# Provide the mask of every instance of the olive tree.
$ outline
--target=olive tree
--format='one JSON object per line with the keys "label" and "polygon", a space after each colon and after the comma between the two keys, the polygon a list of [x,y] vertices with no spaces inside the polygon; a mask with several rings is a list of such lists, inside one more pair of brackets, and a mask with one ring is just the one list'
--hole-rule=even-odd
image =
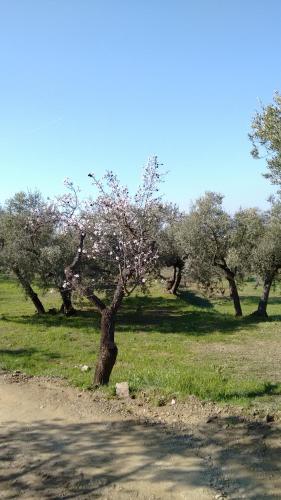
{"label": "olive tree", "polygon": [[224,211],[222,206],[223,196],[212,192],[208,192],[194,203],[186,217],[184,224],[185,230],[186,250],[189,255],[189,271],[195,280],[207,288],[222,288],[222,276],[226,279],[229,285],[230,296],[233,301],[236,316],[242,316],[242,310],[238,291],[237,282],[243,279],[246,274],[250,272],[251,266],[251,256],[262,230],[262,217],[257,209],[240,210],[232,217]]}
{"label": "olive tree", "polygon": [[186,244],[189,251],[191,261],[204,263],[205,268],[210,268],[215,267],[218,273],[222,274],[228,282],[230,291],[230,296],[233,301],[236,316],[242,316],[242,310],[236,281],[237,267],[232,267],[229,258],[230,253],[233,223],[231,217],[223,210],[222,206],[223,196],[217,193],[211,192],[206,192],[205,195],[198,199],[191,208],[190,212],[186,218],[185,225]]}
{"label": "olive tree", "polygon": [[270,211],[264,215],[264,228],[263,233],[258,240],[257,245],[253,252],[253,269],[263,281],[263,288],[257,310],[252,314],[255,316],[267,317],[267,308],[270,291],[274,281],[278,279],[278,274],[281,267],[281,247],[280,243],[281,239],[281,207],[280,203],[275,203]]}
{"label": "olive tree", "polygon": [[1,249],[0,256],[2,269],[10,271],[14,273],[26,294],[32,301],[38,313],[41,314],[45,312],[44,306],[32,286],[32,281],[37,274],[40,274],[43,250],[47,246],[49,246],[54,229],[54,221],[56,217],[52,206],[46,203],[39,192],[29,193],[19,192],[6,202],[0,217],[0,231]]}
{"label": "olive tree", "polygon": [[273,184],[281,185],[281,95],[277,92],[275,92],[272,103],[266,106],[262,105],[260,111],[256,112],[252,121],[252,129],[249,135],[251,141],[253,145],[252,156],[255,158],[265,157],[267,163],[268,171],[265,175],[265,177],[270,179]]}
{"label": "olive tree", "polygon": [[45,249],[44,256],[44,269],[41,274],[42,283],[54,286],[58,289],[62,299],[62,305],[60,311],[67,316],[77,314],[72,302],[73,285],[77,280],[77,275],[81,278],[83,247],[85,236],[84,224],[85,218],[85,213],[83,212],[79,196],[80,190],[69,178],[65,178],[64,184],[67,189],[67,193],[62,196],[58,197],[55,201],[57,220],[56,228],[51,245]]}
{"label": "olive tree", "polygon": [[80,267],[76,261],[77,259],[77,243],[79,236],[76,231],[74,231],[69,228],[62,231],[58,228],[57,228],[49,244],[42,249],[41,254],[41,263],[37,275],[41,287],[46,289],[53,287],[57,289],[61,295],[62,303],[60,310],[64,315],[69,316],[77,314],[72,302],[72,288],[65,285],[66,279],[66,274],[70,275],[68,269],[72,269],[74,273],[80,271]]}
{"label": "olive tree", "polygon": [[215,294],[220,293],[224,295],[225,291],[225,287],[223,279],[223,275],[221,271],[211,263],[209,259],[202,259],[202,256],[193,254],[190,253],[189,257],[185,266],[185,274],[189,282],[195,283],[203,294],[209,297],[213,296]]}
{"label": "olive tree", "polygon": [[[182,237],[182,227],[183,215],[176,206],[169,204],[165,204],[161,209],[164,219],[160,229],[158,242],[159,246],[159,257],[158,264],[160,277],[165,279],[166,283],[166,290],[170,293],[176,295],[181,282],[183,270],[188,256],[186,253],[185,248],[184,241]],[[172,277],[166,278],[161,272],[163,267],[173,268]]]}

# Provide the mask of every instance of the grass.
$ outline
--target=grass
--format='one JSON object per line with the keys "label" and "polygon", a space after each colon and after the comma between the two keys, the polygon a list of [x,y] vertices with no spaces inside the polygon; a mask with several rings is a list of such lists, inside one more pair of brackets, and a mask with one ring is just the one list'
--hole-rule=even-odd
{"label": "grass", "polygon": [[[190,394],[206,399],[233,404],[263,406],[267,408],[281,409],[281,342],[280,337],[281,299],[277,290],[273,291],[268,310],[272,320],[267,322],[234,317],[232,303],[226,298],[207,299],[190,292],[182,292],[179,298],[165,295],[160,288],[155,287],[151,296],[147,297],[137,295],[126,299],[118,318],[116,333],[116,340],[119,352],[108,391],[112,392],[116,381],[128,380],[133,393],[143,392],[156,401],[172,397],[183,398]],[[1,277],[0,282],[0,368],[8,370],[21,370],[28,374],[64,377],[73,385],[86,388],[90,387],[93,371],[82,373],[78,365],[87,364],[93,369],[99,346],[99,315],[93,310],[85,307],[76,317],[66,318],[61,315],[48,315],[40,317],[34,314],[34,306],[24,296],[14,281]],[[243,313],[248,315],[255,309],[260,292],[249,283],[241,290]],[[46,307],[60,306],[58,296],[50,291],[42,299]]]}

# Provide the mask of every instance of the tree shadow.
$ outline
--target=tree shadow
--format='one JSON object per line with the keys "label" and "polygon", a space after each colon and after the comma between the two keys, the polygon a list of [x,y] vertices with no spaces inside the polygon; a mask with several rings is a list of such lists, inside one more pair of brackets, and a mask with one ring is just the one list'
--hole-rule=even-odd
{"label": "tree shadow", "polygon": [[6,498],[15,498],[27,493],[38,498],[60,498],[62,494],[64,498],[91,498],[107,496],[117,499],[121,498],[131,499],[139,489],[145,491],[154,497],[160,490],[166,497],[176,498],[173,489],[180,492],[191,487],[200,488],[208,485],[204,463],[196,461],[193,468],[179,468],[172,462],[180,460],[181,464],[193,454],[189,435],[180,441],[176,436],[166,434],[160,435],[158,430],[151,426],[138,425],[135,421],[113,422],[102,423],[98,422],[70,424],[56,420],[51,422],[37,421],[28,426],[20,426],[15,422],[8,423],[8,430],[2,429],[2,445],[0,457],[1,471],[0,481],[2,494],[7,494]]}
{"label": "tree shadow", "polygon": [[[195,336],[202,336],[217,332],[228,334],[232,334],[236,331],[245,327],[245,318],[237,318],[229,314],[222,314],[215,310],[210,308],[203,308],[202,301],[200,310],[192,309],[188,311],[185,301],[177,298],[169,299],[155,297],[137,297],[138,301],[132,300],[127,300],[125,305],[120,311],[118,316],[120,320],[118,324],[118,331],[125,332],[132,331],[136,333],[148,332],[171,333]],[[254,327],[253,322],[249,322],[248,328]]]}
{"label": "tree shadow", "polygon": [[189,291],[180,291],[178,295],[179,299],[184,301],[191,305],[201,308],[213,308],[214,306],[210,301],[208,298],[197,295],[193,292]]}
{"label": "tree shadow", "polygon": [[247,390],[242,389],[238,392],[234,391],[227,394],[224,392],[220,395],[219,393],[216,401],[226,401],[224,402],[230,401],[232,402],[238,399],[245,398],[249,400],[255,398],[267,396],[281,396],[281,383],[264,382],[262,386],[258,389],[252,390]]}
{"label": "tree shadow", "polygon": [[29,347],[31,348],[9,349],[0,349],[0,356],[15,357],[30,357],[30,358],[34,356],[38,359],[38,355],[40,359],[48,360],[59,359],[62,357],[59,353],[40,350],[36,348],[33,348]]}
{"label": "tree shadow", "polygon": [[[241,298],[242,304],[247,305],[253,305],[258,306],[259,300],[259,295],[248,295],[246,296],[241,296]],[[268,305],[280,305],[281,307],[281,297],[278,297],[270,296],[268,301]]]}
{"label": "tree shadow", "polygon": [[[116,325],[116,329],[120,332],[131,332],[138,333],[149,332],[170,333],[181,334],[195,336],[202,336],[217,332],[231,334],[240,329],[244,328],[246,323],[248,328],[254,328],[254,324],[259,320],[252,318],[237,318],[229,314],[222,314],[208,306],[204,306],[204,299],[198,298],[193,294],[188,294],[194,302],[199,301],[198,309],[192,308],[189,310],[185,300],[177,297],[167,298],[160,296],[141,296],[130,297],[125,300],[118,314]],[[100,324],[100,315],[95,309],[89,308],[89,309],[81,311],[74,316],[66,317],[63,315],[49,315],[17,316],[3,317],[1,322],[10,322],[22,324],[38,325],[45,328],[61,326],[77,330],[81,329],[92,330],[93,328],[99,330]]]}
{"label": "tree shadow", "polygon": [[[219,491],[223,491],[235,498],[262,499],[281,498],[281,433],[279,428],[256,422],[246,422],[240,417],[231,415],[226,417],[218,417],[208,423],[202,423],[192,432],[161,432],[158,426],[138,424],[133,420],[120,421],[67,423],[58,419],[50,421],[39,420],[23,425],[13,422],[4,423],[1,430],[0,479],[2,498],[18,498],[27,494],[36,498],[96,498],[109,497],[114,500],[138,498],[195,498],[199,498],[202,488],[213,496]],[[270,492],[274,489],[275,496]]]}
{"label": "tree shadow", "polygon": [[66,316],[62,314],[58,314],[54,315],[50,314],[38,315],[39,314],[27,315],[16,315],[18,316],[8,315],[2,316],[1,322],[7,322],[40,326],[47,328],[60,327],[66,327],[70,329],[91,328],[99,328],[100,317],[99,313],[93,309],[87,309],[89,310],[78,311],[76,315],[72,316]]}
{"label": "tree shadow", "polygon": [[274,498],[281,498],[281,427],[275,424],[269,424],[258,421],[248,421],[241,416],[231,415],[216,418],[200,426],[199,433],[204,443],[203,448],[206,453],[211,454],[214,469],[223,468],[226,479],[225,484],[228,495],[232,498],[244,498],[256,500],[270,500]]}
{"label": "tree shadow", "polygon": [[281,320],[281,315],[271,314],[273,315],[271,315],[267,318],[266,319],[267,321],[280,322]]}

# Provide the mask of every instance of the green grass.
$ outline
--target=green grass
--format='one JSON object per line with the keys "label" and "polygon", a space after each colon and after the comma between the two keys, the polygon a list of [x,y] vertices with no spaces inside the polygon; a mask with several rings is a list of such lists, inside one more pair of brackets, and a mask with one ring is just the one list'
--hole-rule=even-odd
{"label": "green grass", "polygon": [[[238,319],[234,317],[232,303],[226,298],[211,300],[201,297],[192,292],[183,292],[179,298],[163,294],[160,288],[155,287],[150,297],[136,296],[126,299],[118,318],[116,330],[116,340],[119,350],[116,366],[113,371],[109,391],[113,391],[116,381],[128,380],[132,391],[136,393],[142,391],[155,400],[172,397],[183,398],[191,393],[201,398],[227,403],[237,403],[241,405],[258,405],[281,410],[281,343],[280,338],[281,298],[277,291],[273,291],[268,311],[272,319],[267,322],[246,318]],[[71,384],[81,387],[90,387],[91,379],[99,345],[99,314],[88,307],[74,317],[66,318],[61,315],[48,315],[40,317],[34,314],[34,306],[24,296],[14,281],[1,278],[0,283],[0,367],[9,370],[20,370],[33,375],[48,375],[66,378]],[[245,316],[256,308],[260,289],[256,290],[250,283],[242,289],[242,304]],[[46,308],[60,305],[57,294],[48,292],[42,299]],[[83,374],[79,368],[84,363],[93,369]]]}

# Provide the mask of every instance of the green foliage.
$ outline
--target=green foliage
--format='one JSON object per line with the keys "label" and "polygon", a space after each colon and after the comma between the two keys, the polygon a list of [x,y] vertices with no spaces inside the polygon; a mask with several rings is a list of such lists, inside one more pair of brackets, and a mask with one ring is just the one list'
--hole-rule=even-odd
{"label": "green foliage", "polygon": [[216,254],[221,252],[226,253],[224,248],[226,244],[225,233],[229,224],[227,215],[223,212],[222,205],[223,197],[216,193],[207,192],[193,204],[190,211],[185,217],[182,224],[182,236],[189,259],[188,260],[187,274],[192,281],[194,281],[207,288],[212,284],[217,283],[221,280],[222,275],[219,269],[214,267],[214,261]]}
{"label": "green foliage", "polygon": [[37,276],[40,282],[40,285],[46,289],[51,286],[61,288],[65,280],[65,276],[64,271],[65,267],[71,263],[77,250],[77,246],[79,241],[79,237],[76,231],[71,231],[69,227],[63,232],[55,231],[46,246],[42,247],[41,252],[40,267],[38,271]]}
{"label": "green foliage", "polygon": [[277,277],[277,273],[281,266],[281,247],[280,243],[281,237],[281,206],[279,202],[272,205],[271,210],[265,214],[263,226],[263,231],[262,235],[256,243],[256,245],[253,251],[253,263],[252,268],[254,272],[264,279],[266,276],[271,275]]}
{"label": "green foliage", "polygon": [[217,193],[207,192],[193,204],[189,214],[184,218],[183,226],[184,230],[184,238],[189,257],[187,272],[191,279],[206,289],[222,289],[222,280],[225,275],[231,274],[240,282],[253,271],[252,263],[253,253],[264,231],[264,222],[265,216],[257,209],[240,209],[233,217],[226,213],[222,206],[223,196]]}
{"label": "green foliage", "polygon": [[273,97],[273,102],[266,106],[263,105],[260,111],[256,113],[252,122],[252,131],[249,135],[253,145],[252,154],[253,158],[259,158],[265,154],[269,171],[265,176],[270,179],[272,183],[279,185],[281,184],[281,96],[277,91]]}
{"label": "green foliage", "polygon": [[161,222],[161,229],[158,236],[157,243],[159,250],[159,256],[158,265],[160,269],[165,266],[171,266],[176,265],[178,261],[182,261],[187,257],[184,239],[182,233],[184,214],[180,212],[177,206],[171,204],[167,204],[160,207],[161,213],[159,219]]}
{"label": "green foliage", "polygon": [[228,257],[230,268],[237,270],[236,275],[240,279],[248,276],[253,271],[252,258],[260,239],[264,236],[266,215],[256,208],[250,208],[248,209],[241,209],[235,213],[232,221],[232,225]]}
{"label": "green foliage", "polygon": [[2,270],[8,270],[13,271],[14,268],[19,268],[22,274],[29,282],[35,277],[36,273],[40,274],[43,258],[44,249],[50,246],[51,239],[54,231],[54,219],[56,216],[51,207],[46,204],[39,192],[29,193],[19,192],[6,202],[4,209],[0,215],[0,238],[2,242],[0,254],[0,263]]}

